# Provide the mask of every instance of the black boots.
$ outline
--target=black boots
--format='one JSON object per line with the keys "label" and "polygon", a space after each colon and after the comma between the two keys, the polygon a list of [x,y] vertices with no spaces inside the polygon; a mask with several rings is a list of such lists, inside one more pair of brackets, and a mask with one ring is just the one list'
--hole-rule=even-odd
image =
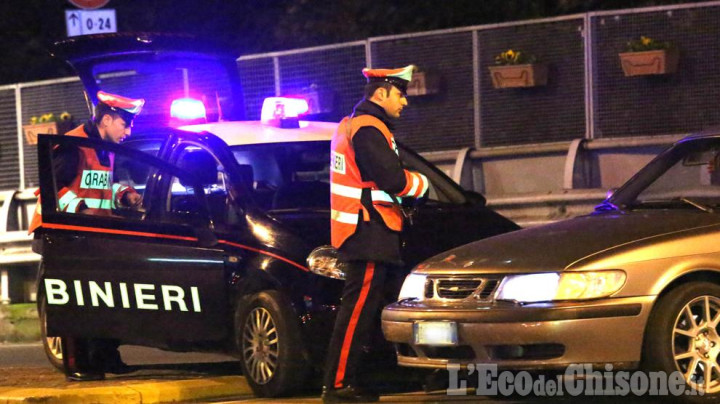
{"label": "black boots", "polygon": [[326,387],[323,387],[322,399],[324,404],[333,403],[362,403],[375,402],[379,401],[379,397],[378,393],[371,391],[362,389],[354,386],[349,385],[345,387],[337,389],[330,389]]}

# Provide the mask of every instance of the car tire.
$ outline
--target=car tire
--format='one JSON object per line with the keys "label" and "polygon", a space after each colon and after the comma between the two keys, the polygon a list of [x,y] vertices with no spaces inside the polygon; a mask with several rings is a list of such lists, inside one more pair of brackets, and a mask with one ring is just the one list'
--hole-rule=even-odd
{"label": "car tire", "polygon": [[268,290],[241,299],[235,314],[235,343],[240,356],[243,372],[255,395],[262,397],[276,397],[284,395],[299,387],[306,377],[308,368],[304,353],[304,346],[301,336],[298,318],[285,298],[278,291]]}
{"label": "car tire", "polygon": [[52,366],[61,371],[64,372],[62,348],[62,337],[47,337],[47,319],[46,310],[47,302],[45,296],[41,294],[39,309],[39,318],[41,333],[41,337],[45,354]]}
{"label": "car tire", "polygon": [[[698,281],[680,285],[660,298],[653,309],[646,329],[643,350],[643,368],[649,371],[665,371],[668,375],[672,372],[680,371],[685,382],[685,391],[689,388],[701,389],[705,391],[704,395],[683,395],[682,399],[693,402],[717,402],[720,397],[720,373],[718,365],[718,356],[720,352],[720,337],[718,333],[720,318],[720,285]],[[710,376],[706,381],[704,369],[711,368]]]}

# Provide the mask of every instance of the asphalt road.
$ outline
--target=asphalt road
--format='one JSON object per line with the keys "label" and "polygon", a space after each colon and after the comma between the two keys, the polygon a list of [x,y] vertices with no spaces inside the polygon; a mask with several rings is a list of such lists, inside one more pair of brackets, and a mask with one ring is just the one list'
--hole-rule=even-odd
{"label": "asphalt road", "polygon": [[[423,391],[420,383],[402,385],[404,381],[409,379],[411,374],[407,369],[396,369],[376,377],[374,381],[382,390],[381,402],[411,403],[416,402],[477,402],[490,404],[497,403],[586,403],[609,404],[642,402],[647,403],[656,402],[658,397],[643,399],[631,396],[625,397],[584,397],[580,396],[546,397],[528,396],[498,397],[476,396],[473,390],[468,390],[466,395],[450,396],[440,387],[429,392]],[[122,346],[121,351],[124,361],[132,366],[137,366],[139,371],[122,376],[125,379],[142,379],[148,372],[153,378],[168,371],[168,377],[175,378],[184,374],[200,377],[204,374],[232,374],[236,359],[226,355],[195,353],[175,353],[135,346]],[[33,374],[45,373],[45,378],[57,378],[61,384],[65,381],[51,366],[45,358],[41,344],[0,344],[0,371],[4,368],[14,368],[11,373],[21,371],[28,373],[20,383],[26,385],[35,385]],[[296,397],[282,399],[282,403],[320,403],[319,392],[315,388],[304,393],[300,392]],[[243,396],[223,403],[277,403],[278,399],[261,399],[249,396]],[[5,378],[13,378],[9,373]],[[101,385],[105,382],[93,382]]]}

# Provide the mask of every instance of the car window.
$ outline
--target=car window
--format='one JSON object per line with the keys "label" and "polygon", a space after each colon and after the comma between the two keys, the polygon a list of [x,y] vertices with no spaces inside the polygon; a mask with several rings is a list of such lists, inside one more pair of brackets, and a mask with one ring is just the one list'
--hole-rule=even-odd
{"label": "car window", "polygon": [[330,145],[328,141],[318,142],[300,142],[265,144],[237,146],[232,149],[234,157],[246,174],[248,184],[252,184],[255,201],[266,210],[301,209],[329,209],[329,175]]}
{"label": "car window", "polygon": [[[121,154],[114,157],[115,161],[113,173],[114,181],[124,185],[131,187],[143,195],[151,172],[151,166],[139,160]],[[158,155],[162,144],[162,140],[143,140],[139,141],[126,141],[121,144],[125,147],[144,152],[154,156]]]}
{"label": "car window", "polygon": [[[52,178],[48,181],[42,181],[43,205],[46,196],[53,196],[54,190],[58,192],[51,198],[47,198],[54,209],[43,209],[43,215],[50,212],[75,215],[79,218],[87,216],[100,216],[113,219],[154,222],[166,222],[166,216],[155,214],[154,206],[159,204],[148,193],[152,191],[150,186],[155,178],[168,178],[174,176],[183,176],[183,183],[192,183],[196,181],[193,170],[188,174],[183,174],[172,166],[151,156],[149,152],[139,152],[136,148],[88,139],[68,137],[52,137],[44,143],[39,157],[42,161],[49,156],[49,164],[41,163],[41,170]],[[199,205],[204,203],[197,193],[194,197]]]}
{"label": "car window", "polygon": [[417,171],[425,175],[428,179],[430,183],[428,194],[429,201],[435,201],[447,203],[462,204],[467,201],[463,193],[462,189],[437,168],[417,154],[404,147],[399,144],[399,151],[403,166],[407,169]]}
{"label": "car window", "polygon": [[[181,149],[175,161],[178,167],[195,174],[202,188],[198,190],[205,194],[207,206],[213,221],[217,224],[232,224],[236,222],[237,213],[230,199],[230,181],[229,177],[219,161],[207,150],[195,145],[187,145]],[[195,197],[195,190],[191,184],[175,176],[171,181],[166,207],[172,216],[182,216],[198,214],[202,208],[198,205],[199,201]]]}
{"label": "car window", "polygon": [[709,150],[704,153],[697,153],[701,160],[680,159],[644,189],[637,197],[638,203],[685,198],[700,198],[706,203],[713,205],[720,205],[720,172],[718,152]]}
{"label": "car window", "polygon": [[137,192],[144,197],[147,184],[152,173],[154,173],[153,167],[145,162],[137,160],[125,155],[119,154],[114,157],[115,163],[113,173],[113,183],[118,184],[125,187],[129,187]]}
{"label": "car window", "polygon": [[672,148],[661,154],[634,176],[619,190],[612,197],[610,201],[619,206],[651,208],[656,207],[664,208],[675,207],[692,209],[705,206],[712,207],[720,206],[720,142],[714,138],[708,138],[679,143]]}
{"label": "car window", "polygon": [[130,148],[147,153],[154,156],[158,156],[162,145],[164,141],[159,139],[149,139],[133,140],[132,137],[127,140],[123,141],[122,144],[125,147]]}

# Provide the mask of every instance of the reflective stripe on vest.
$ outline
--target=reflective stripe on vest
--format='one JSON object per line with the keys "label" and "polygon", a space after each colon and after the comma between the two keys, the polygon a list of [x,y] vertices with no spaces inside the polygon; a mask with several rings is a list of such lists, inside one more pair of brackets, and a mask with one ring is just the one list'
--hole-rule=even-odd
{"label": "reflective stripe on vest", "polygon": [[[331,183],[331,193],[337,195],[360,200],[361,198],[363,188],[358,188],[339,184],[335,183]],[[377,202],[383,202],[394,203],[393,198],[387,192],[380,190],[371,190],[371,195],[372,201]]]}
{"label": "reflective stripe on vest", "polygon": [[410,196],[416,198],[423,196],[427,191],[429,186],[429,182],[426,176],[420,173],[410,172],[406,171],[406,179],[408,184],[402,192],[398,195],[406,196]]}
{"label": "reflective stripe on vest", "polygon": [[78,209],[78,207],[83,200],[79,198],[75,198],[69,203],[63,211],[71,213],[77,213]]}
{"label": "reflective stripe on vest", "polygon": [[357,214],[353,214],[339,211],[331,209],[331,219],[337,221],[341,223],[350,224],[354,225],[358,223],[358,219],[359,215]]}
{"label": "reflective stripe on vest", "polygon": [[64,211],[65,211],[68,206],[73,200],[77,199],[77,195],[73,192],[69,190],[58,200],[59,210]]}
{"label": "reflective stripe on vest", "polygon": [[112,208],[111,201],[109,200],[104,199],[88,198],[84,198],[84,201],[88,208],[101,209],[105,209],[109,210]]}

